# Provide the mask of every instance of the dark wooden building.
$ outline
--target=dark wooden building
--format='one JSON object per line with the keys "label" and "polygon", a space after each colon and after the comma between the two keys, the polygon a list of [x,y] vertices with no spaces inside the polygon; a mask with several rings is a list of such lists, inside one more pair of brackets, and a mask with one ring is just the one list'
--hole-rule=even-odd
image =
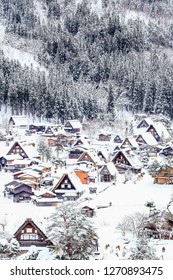
{"label": "dark wooden building", "polygon": [[79,178],[74,174],[70,173],[71,174],[63,174],[63,175],[55,186],[52,190],[52,192],[56,194],[57,198],[63,199],[64,195],[66,196],[70,193],[69,198],[72,194],[73,195],[77,198],[76,199],[80,197],[83,192],[82,185],[82,184]]}
{"label": "dark wooden building", "polygon": [[116,135],[113,140],[115,144],[116,143],[122,143],[123,142],[123,138],[119,135]]}
{"label": "dark wooden building", "polygon": [[23,182],[15,181],[14,181],[10,183],[5,185],[5,190],[4,195],[10,198],[13,198],[13,202],[27,202],[31,200],[31,196],[35,193],[33,193],[33,189],[32,187],[28,185]]}
{"label": "dark wooden building", "polygon": [[100,133],[98,139],[100,141],[110,141],[111,139],[111,134],[107,133]]}
{"label": "dark wooden building", "polygon": [[126,170],[130,170],[135,173],[140,173],[141,171],[141,164],[137,157],[136,158],[135,154],[130,151],[124,152],[126,151],[119,150],[121,151],[116,151],[118,152],[114,154],[112,161],[116,167],[117,169],[120,173],[124,173]]}
{"label": "dark wooden building", "polygon": [[65,123],[64,127],[64,131],[70,133],[76,133],[81,131],[82,126],[80,122],[81,121],[75,120],[69,120]]}
{"label": "dark wooden building", "polygon": [[25,220],[25,221],[18,229],[14,234],[14,236],[18,241],[20,245],[20,247],[28,247],[32,245],[34,245],[38,247],[48,247],[52,245],[52,242],[48,240],[47,236],[45,234],[34,222],[31,218],[29,218]]}

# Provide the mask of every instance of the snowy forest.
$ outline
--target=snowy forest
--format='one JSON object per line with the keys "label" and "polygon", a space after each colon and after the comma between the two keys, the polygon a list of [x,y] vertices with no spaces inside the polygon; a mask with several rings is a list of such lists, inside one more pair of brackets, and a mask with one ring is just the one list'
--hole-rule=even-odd
{"label": "snowy forest", "polygon": [[12,46],[33,55],[38,64],[37,69],[31,65],[22,65],[19,61],[9,58],[0,46],[0,104],[11,108],[13,114],[26,114],[41,118],[61,120],[62,122],[66,119],[79,119],[83,117],[87,119],[104,118],[108,116],[113,120],[117,110],[124,109],[134,112],[141,112],[163,114],[172,119],[173,115],[173,63],[172,59],[173,49],[173,1],[169,0],[67,0],[0,0],[0,22],[5,28],[5,44]]}

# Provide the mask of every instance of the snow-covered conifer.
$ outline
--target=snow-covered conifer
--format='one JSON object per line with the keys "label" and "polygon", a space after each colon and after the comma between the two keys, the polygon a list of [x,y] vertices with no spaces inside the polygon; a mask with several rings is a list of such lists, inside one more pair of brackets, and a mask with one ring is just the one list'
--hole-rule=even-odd
{"label": "snow-covered conifer", "polygon": [[61,255],[61,259],[71,259],[76,260],[89,259],[93,253],[95,249],[95,244],[97,236],[94,228],[90,219],[86,217],[82,214],[80,209],[76,208],[74,203],[68,203],[61,206],[57,207],[55,211],[49,218],[48,226],[47,231],[48,238],[52,241],[54,245],[54,249],[57,253],[57,255]]}
{"label": "snow-covered conifer", "polygon": [[136,242],[135,247],[131,248],[131,254],[130,254],[128,259],[131,260],[155,260],[159,259],[156,254],[155,251],[155,250],[149,243],[149,239],[145,237],[139,237]]}

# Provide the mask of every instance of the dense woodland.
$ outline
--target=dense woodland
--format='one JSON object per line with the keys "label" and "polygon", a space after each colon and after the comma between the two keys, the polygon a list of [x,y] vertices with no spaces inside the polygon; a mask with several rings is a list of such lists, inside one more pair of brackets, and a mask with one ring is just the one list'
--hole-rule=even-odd
{"label": "dense woodland", "polygon": [[0,103],[12,108],[12,113],[19,114],[23,113],[43,118],[61,120],[86,117],[86,119],[103,118],[108,116],[113,120],[118,109],[124,109],[136,112],[162,113],[173,119],[173,19],[173,0],[103,0],[99,2],[103,5],[100,10],[93,9],[92,1],[96,6],[97,1],[83,0],[79,1],[71,0],[0,0],[0,18],[6,29],[6,42],[12,45],[16,41],[22,39],[21,49],[28,52],[33,53],[34,57],[45,70],[36,69],[28,65],[24,67],[17,61],[10,60],[0,51]]}

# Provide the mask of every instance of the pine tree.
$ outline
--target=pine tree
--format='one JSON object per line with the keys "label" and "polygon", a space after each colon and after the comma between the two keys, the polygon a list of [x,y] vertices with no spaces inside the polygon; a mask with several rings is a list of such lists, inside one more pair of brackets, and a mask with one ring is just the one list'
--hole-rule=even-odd
{"label": "pine tree", "polygon": [[148,171],[151,176],[155,176],[160,170],[163,166],[163,164],[161,164],[156,158],[148,167]]}
{"label": "pine tree", "polygon": [[131,248],[131,252],[129,258],[127,259],[132,260],[157,260],[159,259],[156,254],[155,251],[155,250],[149,243],[149,239],[145,237],[141,237],[137,239],[136,243],[134,248]]}
{"label": "pine tree", "polygon": [[20,246],[17,240],[15,239],[14,238],[9,241],[7,238],[0,238],[0,259],[16,259],[14,258],[18,255],[20,247]]}
{"label": "pine tree", "polygon": [[87,218],[81,213],[81,209],[75,207],[75,203],[68,203],[58,207],[54,211],[49,218],[48,222],[47,231],[48,238],[52,241],[54,245],[54,249],[57,253],[62,255],[62,259],[79,260],[86,260],[90,258],[93,254],[94,250],[95,241],[97,237],[91,221]]}
{"label": "pine tree", "polygon": [[110,86],[109,89],[108,95],[107,108],[107,112],[111,114],[109,115],[114,115],[114,105],[115,107],[114,102],[114,98],[112,86]]}
{"label": "pine tree", "polygon": [[49,161],[50,161],[52,157],[52,152],[51,148],[46,142],[44,139],[40,138],[38,142],[38,149],[37,147],[39,154],[42,156],[43,162],[45,158],[46,160]]}

